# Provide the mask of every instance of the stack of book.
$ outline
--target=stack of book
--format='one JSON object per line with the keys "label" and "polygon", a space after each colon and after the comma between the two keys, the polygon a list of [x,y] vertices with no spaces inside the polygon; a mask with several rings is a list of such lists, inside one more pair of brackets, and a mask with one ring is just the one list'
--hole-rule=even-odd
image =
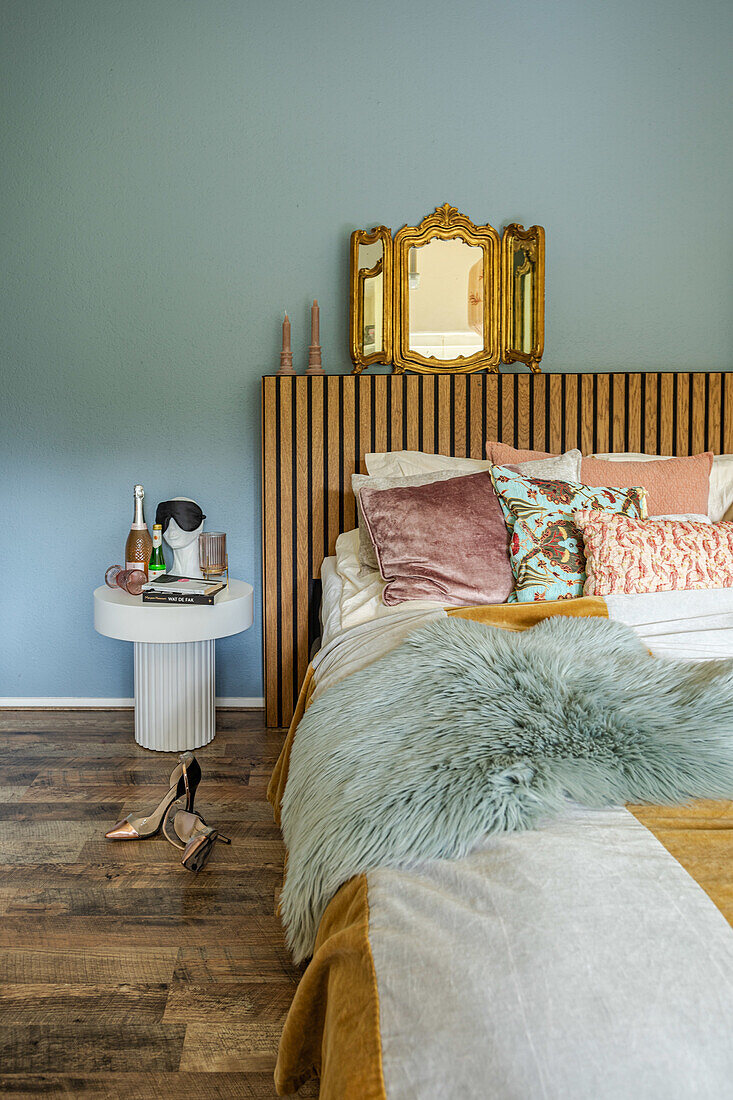
{"label": "stack of book", "polygon": [[225,588],[225,583],[201,579],[181,577],[169,574],[164,575],[148,582],[142,588],[142,603],[169,604],[210,605],[214,604],[216,595]]}

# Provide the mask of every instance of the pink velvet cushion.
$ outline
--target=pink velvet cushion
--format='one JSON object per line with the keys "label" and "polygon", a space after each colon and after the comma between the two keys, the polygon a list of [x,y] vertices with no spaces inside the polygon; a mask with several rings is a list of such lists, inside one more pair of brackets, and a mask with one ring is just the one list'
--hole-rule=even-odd
{"label": "pink velvet cushion", "polygon": [[622,487],[641,486],[647,489],[648,516],[690,513],[707,515],[708,511],[709,483],[713,457],[713,452],[704,452],[693,456],[646,461],[611,461],[589,457],[582,458],[581,476],[584,483],[596,486]]}
{"label": "pink velvet cushion", "polygon": [[583,594],[598,596],[666,591],[733,587],[733,522],[715,524],[689,520],[645,519],[615,515],[596,510],[581,510],[574,514],[574,523],[582,533],[586,557],[586,578]]}
{"label": "pink velvet cushion", "polygon": [[508,553],[508,532],[489,474],[482,472],[420,486],[410,486],[381,490],[363,488],[360,492],[362,510],[376,554],[381,576],[387,582],[383,592],[384,604],[395,605],[408,600],[430,600],[449,606],[505,602],[512,590],[513,580]]}

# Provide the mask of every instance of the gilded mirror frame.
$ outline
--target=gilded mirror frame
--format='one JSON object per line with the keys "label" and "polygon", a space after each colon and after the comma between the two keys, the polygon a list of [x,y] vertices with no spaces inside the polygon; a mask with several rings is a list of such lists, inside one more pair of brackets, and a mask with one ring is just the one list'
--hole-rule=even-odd
{"label": "gilded mirror frame", "polygon": [[[512,223],[504,229],[501,246],[502,252],[501,264],[502,272],[502,361],[506,363],[519,362],[526,364],[533,373],[540,373],[539,363],[544,351],[544,304],[545,233],[543,227],[536,225],[525,231],[519,223]],[[534,277],[532,283],[532,347],[528,353],[515,346],[514,332],[516,319],[516,306],[519,289],[517,276],[525,273],[527,268],[514,272],[514,253],[522,248],[534,264]]]}
{"label": "gilded mirror frame", "polygon": [[[446,203],[424,219],[419,226],[405,226],[396,233],[394,240],[394,316],[393,369],[396,374],[408,370],[427,374],[442,373],[469,373],[486,369],[497,372],[501,356],[501,328],[500,319],[501,297],[501,247],[498,232],[490,225],[477,226],[455,208]],[[481,248],[483,253],[483,287],[490,288],[489,293],[484,292],[482,304],[483,349],[468,356],[445,360],[424,356],[409,347],[409,257],[411,248],[423,246],[433,239],[446,240],[460,239],[469,245]]]}
{"label": "gilded mirror frame", "polygon": [[[393,246],[391,229],[383,225],[374,227],[371,231],[356,230],[351,234],[350,251],[350,333],[351,355],[354,365],[353,374],[358,374],[373,363],[391,364],[393,349],[393,325],[392,310],[393,288]],[[382,273],[382,351],[369,354],[364,354],[364,306],[366,281]],[[359,246],[373,244],[382,241],[382,257],[372,268],[360,268],[359,263]]]}

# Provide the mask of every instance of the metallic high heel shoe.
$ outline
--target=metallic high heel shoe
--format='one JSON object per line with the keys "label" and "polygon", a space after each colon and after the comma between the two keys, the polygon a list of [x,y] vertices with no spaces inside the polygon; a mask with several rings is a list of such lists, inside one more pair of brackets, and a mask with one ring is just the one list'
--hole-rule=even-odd
{"label": "metallic high heel shoe", "polygon": [[179,764],[172,772],[170,778],[170,789],[155,810],[149,816],[139,817],[131,814],[114,825],[104,836],[111,840],[136,840],[150,838],[158,833],[172,806],[185,797],[185,805],[188,812],[193,810],[196,790],[201,778],[201,769],[192,752],[188,751],[179,756]]}
{"label": "metallic high heel shoe", "polygon": [[219,833],[217,829],[207,826],[200,814],[180,809],[173,818],[171,830],[169,815],[166,819],[163,830],[164,834],[169,841],[184,852],[181,862],[186,869],[196,872],[204,866],[210,855],[216,840],[230,845],[231,840]]}

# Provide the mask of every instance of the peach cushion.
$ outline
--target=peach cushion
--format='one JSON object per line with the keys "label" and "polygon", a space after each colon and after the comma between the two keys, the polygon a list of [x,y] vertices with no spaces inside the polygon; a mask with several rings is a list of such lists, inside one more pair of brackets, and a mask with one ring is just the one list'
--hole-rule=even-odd
{"label": "peach cushion", "polygon": [[688,513],[708,514],[709,487],[713,456],[713,452],[704,452],[697,455],[652,461],[613,462],[584,456],[581,467],[581,479],[587,484],[619,487],[642,486],[647,489],[648,516]]}
{"label": "peach cushion", "polygon": [[504,443],[487,441],[485,445],[485,451],[488,461],[495,465],[508,465],[557,457],[556,454],[540,451],[518,449]]}
{"label": "peach cushion", "polygon": [[580,510],[573,515],[574,523],[582,533],[586,557],[586,578],[583,594],[599,596],[678,590],[724,588],[733,587],[733,521],[714,525],[697,521],[641,519],[594,510]]}
{"label": "peach cushion", "polygon": [[[647,489],[648,516],[690,513],[707,514],[713,453],[708,451],[692,456],[640,461],[612,461],[584,456],[581,465],[581,481],[587,485],[613,487],[641,486]],[[502,443],[486,442],[487,459],[496,465],[507,465],[554,456],[544,452],[517,449]]]}

